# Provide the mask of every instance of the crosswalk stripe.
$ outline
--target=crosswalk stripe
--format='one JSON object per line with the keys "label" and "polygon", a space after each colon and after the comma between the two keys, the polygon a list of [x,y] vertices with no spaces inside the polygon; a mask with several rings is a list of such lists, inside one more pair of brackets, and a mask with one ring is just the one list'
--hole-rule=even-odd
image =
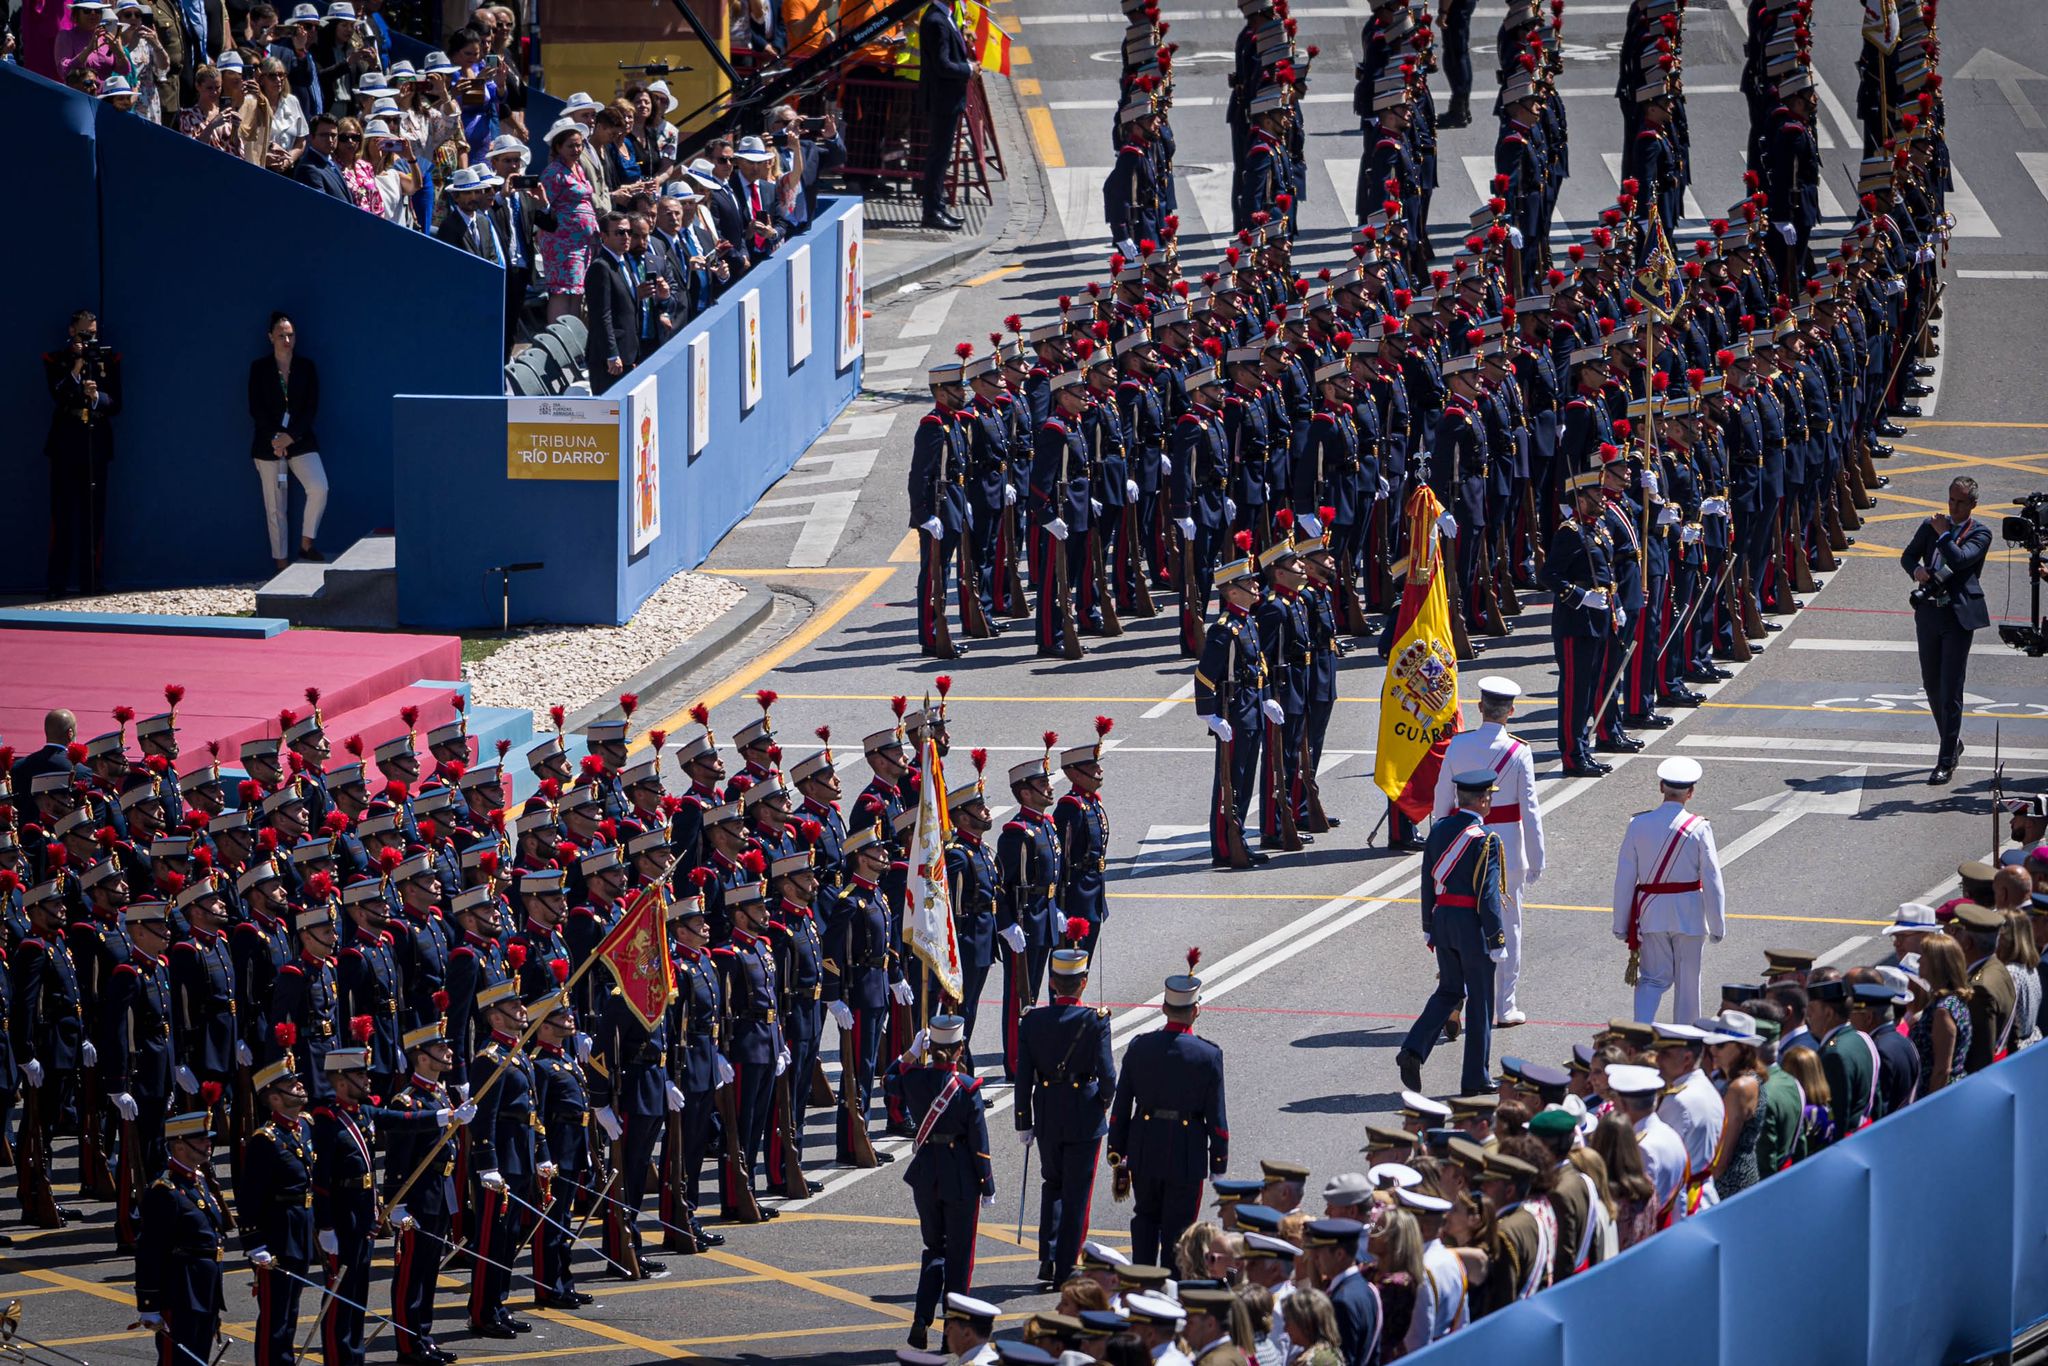
{"label": "crosswalk stripe", "polygon": [[1359,157],[1355,154],[1348,156],[1341,155],[1324,158],[1324,166],[1335,194],[1334,202],[1346,224],[1353,222],[1361,169]]}
{"label": "crosswalk stripe", "polygon": [[2016,154],[2023,168],[2044,198],[2048,198],[2048,152],[2035,152],[2023,151]]}
{"label": "crosswalk stripe", "polygon": [[[1701,221],[1707,217],[1689,186],[1683,193],[1682,211],[1686,220]],[[1618,193],[1621,179],[1622,155],[1618,152],[1604,152],[1600,155]]]}
{"label": "crosswalk stripe", "polygon": [[1201,172],[1176,176],[1180,188],[1178,203],[1182,224],[1180,237],[1184,245],[1191,241],[1190,231],[1195,230],[1203,234],[1221,234],[1231,230],[1230,190],[1232,169],[1229,165],[1204,168]]}
{"label": "crosswalk stripe", "polygon": [[1063,235],[1068,240],[1100,240],[1106,236],[1106,224],[1101,217],[1099,191],[1110,168],[1099,166],[1068,166],[1045,169],[1051,188],[1051,197],[1060,221]]}
{"label": "crosswalk stripe", "polygon": [[1946,197],[1946,208],[1955,218],[1953,237],[1998,238],[2003,235],[1992,221],[1975,193],[1969,187],[1960,170],[1950,166],[1953,187]]}

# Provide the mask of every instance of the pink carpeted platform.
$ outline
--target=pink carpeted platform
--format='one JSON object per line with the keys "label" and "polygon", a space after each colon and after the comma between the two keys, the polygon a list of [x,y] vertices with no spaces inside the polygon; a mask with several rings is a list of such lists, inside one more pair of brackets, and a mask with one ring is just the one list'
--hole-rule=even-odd
{"label": "pink carpeted platform", "polygon": [[461,678],[460,640],[454,637],[292,629],[267,639],[0,628],[0,739],[23,754],[43,744],[43,716],[55,706],[75,711],[81,740],[114,728],[112,708],[125,703],[141,718],[165,710],[164,686],[173,682],[187,689],[179,717],[184,770],[199,761],[209,740],[220,740],[223,765],[235,765],[241,742],[279,734],[278,713],[287,708],[303,714],[307,686],[317,686],[338,763],[348,762],[341,746],[349,734],[360,734],[369,747],[404,730],[397,711],[408,703],[422,706],[422,732],[454,715],[453,690],[415,688],[421,680],[449,681]]}

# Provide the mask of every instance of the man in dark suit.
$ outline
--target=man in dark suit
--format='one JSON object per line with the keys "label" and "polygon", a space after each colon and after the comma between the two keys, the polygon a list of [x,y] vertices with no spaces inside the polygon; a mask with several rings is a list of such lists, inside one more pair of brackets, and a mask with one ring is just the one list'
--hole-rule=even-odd
{"label": "man in dark suit", "polygon": [[652,291],[652,284],[636,282],[634,269],[624,255],[629,244],[628,216],[614,211],[601,219],[599,248],[592,255],[584,283],[588,331],[586,367],[594,393],[605,393],[616,379],[634,367],[639,357],[638,301]]}
{"label": "man in dark suit", "polygon": [[654,290],[640,305],[640,350],[643,355],[649,354],[674,334],[687,316],[683,307],[685,292],[681,268],[662,240],[652,234],[650,221],[646,215],[636,214],[629,219],[628,262]]}
{"label": "man in dark suit", "polygon": [[529,288],[534,275],[536,211],[545,207],[545,197],[536,185],[521,189],[513,185],[514,178],[525,174],[530,156],[525,146],[516,138],[506,133],[493,141],[488,159],[492,173],[505,182],[504,188],[491,195],[488,212],[505,252],[506,278],[505,338],[508,352],[528,299]]}
{"label": "man in dark suit", "polygon": [[976,68],[967,43],[947,3],[928,4],[919,25],[920,83],[926,118],[926,159],[922,177],[923,227],[959,230],[964,223],[945,209],[942,199],[959,124],[965,110],[967,88]]}
{"label": "man in dark suit", "polygon": [[1962,750],[1960,735],[1967,663],[1974,631],[1990,624],[1979,576],[1993,541],[1991,526],[1974,520],[1979,488],[1974,478],[1958,477],[1948,488],[1948,512],[1924,520],[1901,555],[1901,565],[1918,584],[1911,597],[1923,684],[1938,730],[1941,748],[1929,782],[1940,786],[1950,781]]}
{"label": "man in dark suit", "polygon": [[306,146],[293,169],[293,178],[300,183],[347,204],[354,204],[339,170],[332,158],[337,145],[338,129],[337,121],[332,115],[320,114],[312,119]]}
{"label": "man in dark suit", "polygon": [[735,276],[750,268],[753,262],[751,247],[752,235],[745,182],[739,171],[731,139],[720,138],[707,145],[706,154],[710,164],[709,175],[714,187],[709,189],[709,201],[714,223],[721,240],[731,244],[732,250],[728,258],[731,271]]}
{"label": "man in dark suit", "polygon": [[[1131,1259],[1143,1265],[1160,1265],[1171,1256],[1182,1233],[1199,1217],[1204,1182],[1228,1170],[1228,1129],[1222,1049],[1191,1033],[1199,1010],[1201,980],[1189,974],[1166,978],[1162,1009],[1166,1026],[1133,1039],[1117,1081],[1107,1137],[1116,1199],[1133,1196]],[[1177,1274],[1189,1278],[1201,1269],[1182,1267]],[[1200,950],[1189,950],[1191,969]]]}
{"label": "man in dark suit", "polygon": [[454,172],[448,181],[447,190],[452,204],[433,233],[438,240],[500,266],[505,264],[504,245],[488,210],[492,177],[472,167],[463,167]]}
{"label": "man in dark suit", "polygon": [[33,813],[34,807],[28,805],[33,778],[44,773],[70,772],[73,767],[67,748],[77,736],[76,716],[68,709],[58,708],[47,712],[44,721],[45,744],[41,748],[14,759],[10,772],[10,783],[17,809],[25,807]]}

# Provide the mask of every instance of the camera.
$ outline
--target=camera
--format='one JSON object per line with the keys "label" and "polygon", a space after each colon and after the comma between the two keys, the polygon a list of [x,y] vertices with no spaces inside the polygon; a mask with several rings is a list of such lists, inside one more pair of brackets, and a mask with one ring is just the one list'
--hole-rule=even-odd
{"label": "camera", "polygon": [[2040,553],[2048,544],[2048,492],[2038,491],[2016,499],[2017,514],[2003,518],[2002,535],[2007,543],[2023,547],[2031,552]]}
{"label": "camera", "polygon": [[2031,599],[2030,624],[2002,624],[1997,628],[2001,642],[2032,657],[2048,655],[2048,630],[2044,630],[2041,601],[2042,584],[2048,573],[2044,573],[2044,564],[2048,564],[2048,492],[2038,491],[2016,499],[2017,513],[2003,519],[2002,534],[2005,541],[2028,551],[2028,576]]}
{"label": "camera", "polygon": [[539,188],[542,182],[539,175],[517,174],[508,178],[508,189],[521,190]]}

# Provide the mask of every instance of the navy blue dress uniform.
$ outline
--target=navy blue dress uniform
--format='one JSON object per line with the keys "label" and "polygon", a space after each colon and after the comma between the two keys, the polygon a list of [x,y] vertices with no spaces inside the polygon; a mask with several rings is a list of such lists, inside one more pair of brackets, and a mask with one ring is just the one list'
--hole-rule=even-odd
{"label": "navy blue dress uniform", "polygon": [[[970,443],[966,487],[979,595],[984,616],[1008,615],[1011,607],[1004,555],[1014,565],[1014,550],[1007,533],[1012,521],[1008,510],[1016,495],[1011,459],[1016,443],[1015,427],[1020,410],[1015,397],[1006,391],[977,391],[963,414]],[[987,383],[1001,364],[999,347],[997,353],[968,361],[962,373],[970,381]]]}
{"label": "navy blue dress uniform", "polygon": [[[590,1108],[583,1068],[572,1052],[558,1044],[537,1042],[531,1057],[536,1094],[535,1109],[545,1135],[547,1158],[556,1169],[552,1176],[542,1178],[541,1205],[552,1223],[542,1223],[535,1233],[533,1271],[541,1295],[566,1308],[580,1302],[571,1268],[572,1241],[566,1229],[574,1228],[578,1189],[593,1181],[594,1164],[590,1134]],[[568,1009],[566,996],[558,994],[544,998],[537,1008],[551,1011]]]}
{"label": "navy blue dress uniform", "polygon": [[[373,1251],[379,1221],[376,1182],[376,1134],[410,1126],[437,1133],[439,1126],[431,1114],[383,1109],[363,1110],[357,1102],[338,1095],[312,1109],[314,1218],[321,1239],[332,1238],[333,1250],[327,1253],[327,1275],[335,1293],[321,1308],[324,1366],[360,1366],[364,1360],[364,1312],[345,1302],[367,1304]],[[330,1075],[346,1071],[369,1072],[375,1060],[370,1048],[340,1048],[326,1055],[324,1063]]]}
{"label": "navy blue dress uniform", "polygon": [[1155,114],[1149,93],[1134,93],[1117,115],[1122,139],[1116,161],[1103,187],[1105,219],[1112,241],[1130,246],[1160,239],[1163,215],[1161,188],[1156,172],[1153,149],[1140,121]]}
{"label": "navy blue dress uniform", "polygon": [[591,1066],[585,1078],[593,1113],[612,1135],[616,1188],[604,1210],[604,1255],[637,1276],[654,1272],[643,1250],[637,1219],[646,1194],[651,1159],[663,1130],[668,1109],[668,1020],[658,1018],[651,1028],[640,1017],[626,996],[615,988],[606,992],[596,1005],[592,1035]]}
{"label": "navy blue dress uniform", "polygon": [[[295,1053],[298,1069],[314,1099],[325,1099],[332,1095],[331,1082],[325,1074],[324,1057],[345,1042],[338,981],[333,959],[302,952],[299,958],[281,968],[265,1013],[269,1033],[263,1049],[255,1050],[258,1063],[274,1059],[281,1048],[274,1034],[279,1023],[290,1022],[296,1029]],[[331,912],[324,907],[299,913],[294,919],[300,934],[332,923]]]}
{"label": "navy blue dress uniform", "polygon": [[[769,1118],[771,1131],[779,1126],[793,1134],[799,1164],[804,1140],[803,1116],[812,1078],[821,1053],[823,1032],[824,934],[811,905],[790,898],[785,880],[785,894],[779,898],[766,932],[777,969],[778,1007],[784,1046],[789,1050],[788,1096],[795,1115],[787,1118],[782,1112],[780,1087]],[[767,1180],[771,1191],[784,1188],[783,1144],[772,1140],[768,1143]],[[811,866],[811,854],[796,852],[770,865],[771,878],[786,879]]]}
{"label": "navy blue dress uniform", "polygon": [[[532,1061],[519,1046],[519,1038],[493,1030],[476,1054],[469,1071],[476,1088],[476,1114],[467,1129],[475,1216],[474,1244],[479,1257],[473,1268],[468,1307],[470,1331],[491,1337],[511,1337],[507,1304],[511,1275],[510,1267],[522,1245],[530,1217],[527,1207],[537,1207],[537,1167],[545,1154],[538,1118]],[[516,998],[517,985],[508,978],[485,988],[477,997],[478,1009]],[[639,1164],[644,1183],[645,1155]],[[496,1085],[483,1086],[495,1073]]]}
{"label": "navy blue dress uniform", "polygon": [[[1055,995],[1052,1004],[1035,1007],[1020,1022],[1016,1092],[1016,1128],[1039,1145],[1042,1176],[1039,1230],[1040,1281],[1062,1285],[1077,1261],[1086,1232],[1100,1148],[1116,1083],[1108,1010],[1087,1008],[1078,997]],[[1055,979],[1084,980],[1089,967],[1088,950],[1078,947],[1055,950],[1051,958]]]}
{"label": "navy blue dress uniform", "polygon": [[[213,1361],[225,1297],[222,1260],[233,1220],[215,1188],[210,1171],[193,1167],[174,1155],[143,1196],[136,1257],[135,1295],[145,1325],[156,1329],[157,1366],[190,1366]],[[209,1134],[210,1115],[203,1111],[174,1116],[166,1125],[167,1140],[197,1141]]]}
{"label": "navy blue dress uniform", "polygon": [[[1249,533],[1240,533],[1238,549],[1242,557],[1217,568],[1217,579],[1225,588],[1224,609],[1209,625],[1195,671],[1195,710],[1219,736],[1210,807],[1212,861],[1220,866],[1230,863],[1232,847],[1242,846],[1245,817],[1253,791],[1264,724],[1263,704],[1267,699],[1268,666],[1249,606],[1256,591]],[[1227,726],[1231,739],[1224,741],[1218,723]],[[1230,790],[1230,802],[1223,800],[1226,780]]]}
{"label": "navy blue dress uniform", "polygon": [[1974,633],[1990,623],[1979,575],[1994,542],[1990,526],[1972,516],[1951,524],[1945,516],[1939,529],[1932,518],[1922,522],[1900,557],[1901,566],[1909,573],[1923,569],[1929,578],[1911,598],[1923,684],[1936,722],[1940,745],[1937,770],[1952,769],[1962,749],[1960,738],[1967,660]]}
{"label": "navy blue dress uniform", "polygon": [[[920,530],[921,546],[917,603],[920,647],[926,655],[940,655],[937,634],[945,604],[946,579],[958,557],[961,533],[970,527],[971,512],[966,484],[970,468],[970,436],[968,420],[957,404],[963,401],[963,358],[931,368],[927,377],[935,392],[950,390],[919,422],[914,434],[909,477],[910,527]],[[931,542],[938,542],[939,584],[931,583],[932,559]]]}
{"label": "navy blue dress uniform", "polygon": [[[260,1253],[272,1261],[255,1267],[257,1311],[255,1357],[258,1366],[287,1366],[294,1361],[303,1285],[294,1275],[305,1278],[317,1257],[315,1199],[313,1186],[314,1138],[309,1119],[289,1109],[271,1112],[248,1138],[236,1162],[235,1183],[243,1246],[253,1259]],[[295,1074],[294,1060],[288,1053],[263,1066],[251,1076],[261,1108],[267,1088],[290,1081]]]}
{"label": "navy blue dress uniform", "polygon": [[[1061,851],[1061,879],[1058,895],[1058,911],[1061,921],[1084,920],[1088,927],[1082,946],[1092,953],[1107,918],[1106,867],[1109,844],[1109,818],[1099,792],[1072,788],[1054,805],[1053,820]],[[1098,742],[1062,751],[1062,769],[1084,763],[1099,762],[1103,746]],[[1107,734],[1109,717],[1098,717],[1099,736]]]}
{"label": "navy blue dress uniform", "polygon": [[[949,895],[962,977],[961,1015],[966,1020],[967,1066],[973,1067],[972,1042],[981,994],[996,958],[996,929],[1001,882],[997,852],[984,835],[962,828],[961,808],[987,799],[979,781],[949,791],[954,833],[946,847],[945,856]],[[986,761],[986,751],[976,751],[977,773]]]}
{"label": "navy blue dress uniform", "polygon": [[1064,556],[1068,591],[1078,627],[1087,626],[1091,609],[1100,614],[1092,599],[1091,565],[1087,552],[1088,533],[1093,524],[1093,487],[1081,417],[1059,406],[1058,394],[1084,385],[1083,371],[1076,369],[1050,378],[1055,404],[1035,432],[1029,483],[1030,564],[1036,603],[1036,642],[1039,655],[1058,656],[1067,648],[1061,602],[1053,587],[1056,582],[1055,556]]}
{"label": "navy blue dress uniform", "polygon": [[[437,905],[418,908],[403,902],[393,922],[394,946],[403,992],[403,1028],[406,1032],[440,1020],[444,1007],[435,1002],[446,997],[448,957],[456,933]],[[432,869],[432,855],[422,850],[405,859],[394,874],[394,880],[415,877]]]}
{"label": "navy blue dress uniform", "polygon": [[[1227,1171],[1229,1137],[1222,1049],[1192,1032],[1192,1024],[1170,1019],[1162,1029],[1137,1035],[1131,1042],[1117,1080],[1107,1136],[1111,1165],[1120,1169],[1115,1186],[1119,1196],[1127,1188],[1133,1199],[1131,1258],[1140,1265],[1160,1265],[1201,1211],[1203,1182]],[[1166,980],[1164,1004],[1169,1011],[1191,1011],[1199,1002],[1200,978],[1179,974]],[[1200,951],[1190,950],[1190,969],[1194,967]]]}
{"label": "navy blue dress uniform", "polygon": [[[483,1079],[470,1076],[470,1060],[476,1055],[477,1005],[485,991],[512,979],[512,969],[500,940],[462,929],[447,957],[448,988],[447,1027],[456,1062],[445,1081],[451,1088],[464,1089]],[[496,896],[486,884],[458,893],[452,904],[455,911],[492,901]]]}
{"label": "navy blue dress uniform", "polygon": [[[1262,594],[1252,613],[1267,670],[1267,698],[1282,707],[1285,719],[1278,723],[1277,740],[1268,734],[1263,756],[1265,788],[1276,800],[1261,803],[1262,842],[1268,847],[1280,847],[1283,842],[1282,812],[1291,811],[1298,817],[1307,792],[1301,778],[1302,743],[1307,715],[1308,680],[1313,652],[1308,606],[1298,590],[1287,589],[1275,582]],[[1299,557],[1291,542],[1292,525],[1283,529],[1283,537],[1259,556],[1261,567],[1276,576],[1283,565],[1298,569]]]}
{"label": "navy blue dress uniform", "polygon": [[1306,1246],[1338,1248],[1349,1254],[1342,1269],[1325,1287],[1339,1332],[1339,1346],[1345,1366],[1369,1366],[1379,1359],[1382,1305],[1374,1287],[1367,1281],[1357,1261],[1358,1244],[1366,1229],[1358,1219],[1326,1218],[1310,1222],[1303,1231]]}
{"label": "navy blue dress uniform", "polygon": [[[914,1067],[897,1074],[904,1110],[916,1126],[912,1157],[904,1173],[917,1210],[923,1246],[912,1324],[930,1324],[943,1294],[966,1294],[971,1288],[980,1206],[993,1200],[995,1192],[981,1079],[950,1064]],[[937,1049],[954,1049],[964,1043],[964,1019],[941,1015],[929,1022],[930,1040]]]}
{"label": "navy blue dress uniform", "polygon": [[[1611,605],[1626,615],[1610,617],[1611,629],[1601,685],[1613,698],[1595,720],[1596,747],[1626,751],[1639,749],[1641,744],[1626,734],[1623,724],[1627,708],[1627,678],[1635,674],[1646,648],[1654,652],[1655,638],[1638,633],[1646,619],[1653,567],[1642,532],[1643,508],[1628,492],[1602,484],[1600,522],[1609,539],[1614,581]],[[1633,462],[1616,457],[1608,460],[1606,466],[1633,484],[1635,476]]]}
{"label": "navy blue dress uniform", "polygon": [[[841,1108],[836,1117],[837,1159],[844,1164],[853,1161],[851,1124],[865,1124],[874,1090],[882,1042],[888,1023],[891,985],[904,979],[895,946],[886,899],[879,885],[851,872],[838,890],[821,894],[813,912],[822,920],[824,947],[822,998],[850,1013],[850,1026],[839,1010],[831,1012],[842,1021],[841,1066],[852,1065],[853,1114]],[[870,825],[848,836],[846,851],[849,855],[883,838],[879,829]]]}
{"label": "navy blue dress uniform", "polygon": [[[1499,836],[1487,829],[1482,814],[1463,805],[1432,824],[1422,857],[1422,925],[1425,941],[1437,955],[1438,983],[1406,1037],[1397,1058],[1405,1087],[1421,1091],[1420,1074],[1446,1020],[1463,1002],[1465,1039],[1461,1092],[1472,1095],[1492,1089],[1489,1060],[1494,1002],[1495,953],[1505,958],[1506,946],[1501,907],[1505,891],[1505,855]],[[1453,779],[1461,804],[1495,790],[1496,782],[1491,768],[1454,774]]]}
{"label": "navy blue dress uniform", "polygon": [[[1004,1078],[1014,1081],[1017,1074],[1017,1022],[1028,1007],[1037,1000],[1059,927],[1058,894],[1066,875],[1057,825],[1047,812],[1022,805],[1014,818],[1006,822],[998,839],[996,856],[999,878],[997,932],[1004,940]],[[1013,793],[1028,779],[1049,777],[1049,755],[1012,766],[1008,773]]]}
{"label": "navy blue dress uniform", "polygon": [[[374,1094],[391,1094],[405,1064],[401,1044],[401,984],[392,933],[384,930],[359,929],[335,958],[340,1016],[347,1020],[367,1016],[373,1023],[368,1045]],[[343,892],[345,905],[349,897],[383,899],[383,888],[377,880],[363,880]]]}
{"label": "navy blue dress uniform", "polygon": [[[714,953],[677,945],[675,955],[677,997],[670,1009],[667,1027],[676,1034],[678,1066],[674,1080],[684,1093],[680,1154],[671,1155],[664,1164],[661,1219],[674,1227],[697,1230],[703,1162],[710,1146],[721,1055],[719,1046],[725,1015],[723,983]],[[704,915],[700,901],[685,899],[670,909],[671,920]],[[665,1231],[665,1245],[680,1247],[679,1235]],[[674,1173],[680,1171],[680,1186]]]}
{"label": "navy blue dress uniform", "polygon": [[1216,565],[1229,531],[1226,502],[1231,471],[1224,422],[1214,403],[1220,400],[1221,378],[1207,364],[1192,370],[1180,381],[1188,407],[1178,415],[1173,429],[1170,513],[1184,535],[1192,534],[1193,584],[1183,584],[1183,650],[1199,654],[1200,644],[1185,637],[1187,623],[1198,623],[1207,614]]}
{"label": "navy blue dress uniform", "polygon": [[226,949],[232,962],[234,988],[240,1011],[238,1018],[240,1039],[254,1056],[261,1052],[268,1026],[267,1005],[273,995],[279,971],[297,956],[295,932],[287,919],[267,914],[263,908],[248,904],[248,916],[240,920],[226,933]]}
{"label": "navy blue dress uniform", "polygon": [[[236,975],[229,940],[223,932],[194,928],[190,936],[171,945],[170,974],[173,991],[173,1030],[179,1064],[189,1069],[199,1081],[227,1082],[236,1065],[237,1017]],[[255,1046],[262,1038],[251,1036],[251,1053],[257,1055]]]}
{"label": "navy blue dress uniform", "polygon": [[[436,1351],[433,1335],[435,1289],[442,1260],[448,1248],[457,1201],[455,1187],[456,1147],[437,1125],[394,1125],[384,1140],[384,1198],[391,1201],[414,1171],[425,1164],[423,1174],[404,1195],[404,1204],[391,1210],[396,1238],[391,1304],[398,1353],[417,1362],[434,1360]],[[455,1100],[440,1082],[421,1075],[416,1064],[405,1085],[389,1102],[392,1111],[433,1116],[438,1110],[454,1108]],[[410,1029],[402,1040],[408,1052],[416,1057],[428,1047],[448,1045],[445,1030],[437,1018]]]}
{"label": "navy blue dress uniform", "polygon": [[[24,939],[13,951],[8,965],[12,986],[12,1012],[7,1022],[15,1058],[21,1063],[37,1062],[42,1069],[39,1103],[45,1165],[42,1177],[47,1180],[51,1139],[74,1113],[76,1082],[86,1036],[82,1000],[70,950],[60,935],[53,932]],[[29,1189],[24,1172],[24,1197]]]}
{"label": "navy blue dress uniform", "polygon": [[[124,1158],[117,1179],[119,1205],[123,1211],[132,1210],[140,1193],[136,1184],[163,1169],[166,1154],[163,1133],[173,1091],[171,988],[167,961],[137,949],[111,973],[95,1025],[101,1085],[108,1096],[129,1095],[137,1106],[131,1134],[138,1151]],[[131,927],[146,920],[168,929],[165,907],[162,902],[132,903],[125,915]]]}

